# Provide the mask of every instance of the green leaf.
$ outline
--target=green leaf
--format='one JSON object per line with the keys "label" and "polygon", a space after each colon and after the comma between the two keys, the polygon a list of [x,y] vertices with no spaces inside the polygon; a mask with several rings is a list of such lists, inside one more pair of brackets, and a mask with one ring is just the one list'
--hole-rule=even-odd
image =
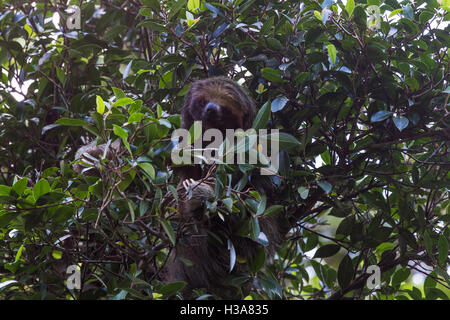
{"label": "green leaf", "polygon": [[446,268],[445,270],[439,266],[438,265],[434,268],[434,272],[436,272],[440,277],[444,278],[447,284],[450,285],[450,276],[448,274]]}
{"label": "green leaf", "polygon": [[11,189],[11,187],[4,185],[0,185],[0,195],[2,195],[6,196],[10,195]]}
{"label": "green leaf", "polygon": [[116,107],[123,106],[134,103],[134,100],[130,98],[124,97],[126,98],[121,98],[119,99],[115,102],[114,102],[113,106]]}
{"label": "green leaf", "polygon": [[260,247],[256,252],[250,259],[249,264],[250,271],[254,274],[256,274],[263,266],[266,259],[266,256],[264,247]]}
{"label": "green leaf", "polygon": [[407,127],[409,123],[409,121],[406,117],[400,116],[399,117],[395,117],[394,116],[393,121],[395,125],[398,129],[400,131],[401,131]]}
{"label": "green leaf", "polygon": [[127,203],[129,210],[131,218],[131,222],[134,223],[135,219],[135,215],[134,206],[133,202],[129,199],[127,199]]}
{"label": "green leaf", "polygon": [[326,149],[321,155],[321,159],[326,163],[324,164],[331,165],[331,155],[328,149]]}
{"label": "green leaf", "polygon": [[194,15],[191,12],[187,11],[186,12],[186,20],[188,27],[192,26],[193,25],[197,22],[198,22],[198,19],[195,19]]}
{"label": "green leaf", "polygon": [[419,89],[420,85],[418,81],[415,78],[411,77],[407,77],[405,78],[405,82],[410,88],[410,89],[414,91]]}
{"label": "green leaf", "polygon": [[422,293],[418,288],[414,287],[413,286],[412,290],[408,291],[408,293],[414,301],[415,300],[422,300],[423,296],[422,298]]}
{"label": "green leaf", "polygon": [[145,173],[145,174],[153,180],[155,179],[155,170],[153,166],[149,163],[138,163],[138,165]]}
{"label": "green leaf", "polygon": [[136,27],[142,27],[152,30],[160,32],[166,32],[167,30],[167,28],[163,25],[151,20],[145,20],[136,25],[138,26]]}
{"label": "green leaf", "polygon": [[438,300],[438,298],[445,301],[445,300],[449,300],[449,298],[443,291],[438,288],[429,288],[431,289],[427,290],[426,295],[427,300]]}
{"label": "green leaf", "polygon": [[128,76],[131,69],[131,68],[133,61],[134,60],[130,60],[130,61],[124,71],[123,76],[124,81]]}
{"label": "green leaf", "polygon": [[161,288],[158,292],[162,294],[167,297],[169,297],[173,295],[183,289],[187,284],[186,282],[181,281],[179,282],[173,282],[166,285]]}
{"label": "green leaf", "polygon": [[355,8],[353,12],[353,18],[357,25],[362,29],[367,27],[367,15],[365,9],[361,6],[355,6]]}
{"label": "green leaf", "polygon": [[448,240],[444,234],[443,234],[439,237],[438,244],[438,260],[440,265],[445,266],[446,266],[446,259],[448,258],[449,252],[449,245]]}
{"label": "green leaf", "polygon": [[328,48],[328,52],[331,62],[332,60],[333,66],[336,62],[336,58],[337,54],[336,47],[332,44],[330,44],[326,47]]}
{"label": "green leaf", "polygon": [[309,192],[309,188],[306,188],[302,186],[299,186],[297,190],[300,195],[300,196],[304,201],[308,196]]}
{"label": "green leaf", "polygon": [[114,124],[113,127],[113,131],[116,135],[124,140],[126,140],[128,137],[128,132],[119,126]]}
{"label": "green leaf", "polygon": [[179,0],[170,8],[169,19],[171,20],[176,16],[182,7],[186,4],[186,0]]}
{"label": "green leaf", "polygon": [[341,288],[341,289],[345,289],[351,282],[353,278],[354,270],[353,264],[351,259],[347,254],[341,261],[338,268],[338,282]]}
{"label": "green leaf", "polygon": [[270,37],[266,39],[267,47],[275,51],[280,51],[282,48],[283,47],[280,41],[274,38]]}
{"label": "green leaf", "polygon": [[103,100],[102,97],[97,95],[96,98],[96,105],[97,109],[96,109],[99,114],[103,114],[105,110],[105,105]]}
{"label": "green leaf", "polygon": [[128,174],[125,175],[125,179],[118,185],[120,191],[124,191],[131,183],[134,179],[136,174],[136,171],[134,170],[130,170]]}
{"label": "green leaf", "polygon": [[321,247],[316,251],[314,257],[312,258],[325,258],[330,257],[338,253],[341,247],[339,245],[333,244],[328,244]]}
{"label": "green leaf", "polygon": [[[247,0],[243,1],[237,0],[239,1],[235,1],[235,3],[239,3],[239,10],[238,8],[239,13],[243,14],[245,12],[250,8],[251,8],[255,0]],[[217,5],[217,1],[215,4]]]}
{"label": "green leaf", "polygon": [[225,206],[230,213],[232,211],[233,201],[231,198],[226,198],[222,200],[222,202]]}
{"label": "green leaf", "polygon": [[128,122],[131,123],[136,122],[140,122],[145,116],[145,114],[137,112],[136,112],[132,114],[131,114],[128,119]]}
{"label": "green leaf", "polygon": [[409,269],[407,268],[401,268],[395,273],[392,279],[392,285],[395,286],[401,285],[404,282],[408,279],[411,273]]}
{"label": "green leaf", "polygon": [[53,250],[52,253],[52,257],[57,260],[60,260],[62,257],[62,251],[58,250]]}
{"label": "green leaf", "polygon": [[200,10],[200,0],[188,0],[187,7],[188,10],[192,12],[195,12]]}
{"label": "green leaf", "polygon": [[87,124],[85,121],[78,119],[60,118],[54,123],[67,126],[83,126]]}
{"label": "green leaf", "polygon": [[289,150],[296,149],[301,147],[301,143],[294,137],[288,133],[280,132],[277,134],[269,134],[266,136],[268,140],[272,143],[278,143],[279,145],[279,149],[282,150]]}
{"label": "green leaf", "polygon": [[280,285],[274,277],[269,272],[265,272],[258,278],[258,282],[262,285],[264,292],[268,294],[271,299],[281,298],[282,296],[282,289]]}
{"label": "green leaf", "polygon": [[143,3],[147,6],[153,9],[158,12],[160,11],[160,2],[157,0],[142,0]]}
{"label": "green leaf", "polygon": [[148,201],[142,200],[141,200],[139,204],[139,213],[141,217],[146,214],[149,207],[149,205]]}
{"label": "green leaf", "polygon": [[258,205],[256,215],[258,216],[265,212],[266,207],[266,203],[267,199],[266,195],[263,194],[261,197],[261,199]]}
{"label": "green leaf", "polygon": [[353,13],[355,6],[354,0],[347,0],[347,2],[345,8],[346,11],[349,17],[351,17]]}
{"label": "green leaf", "polygon": [[320,12],[316,10],[313,12],[315,17],[320,21],[322,22],[322,17],[321,12]]}
{"label": "green leaf", "polygon": [[18,213],[14,212],[3,212],[5,213],[0,212],[0,228],[3,228],[7,226],[10,222],[11,221],[19,215]]}
{"label": "green leaf", "polygon": [[431,237],[428,232],[429,231],[425,231],[424,235],[424,243],[426,250],[430,256],[433,256],[433,241]]}
{"label": "green leaf", "polygon": [[[26,188],[28,183],[28,179],[29,178],[25,177],[15,182],[12,188],[18,195],[22,195]],[[1,190],[0,193],[1,194],[2,194]]]}
{"label": "green leaf", "polygon": [[178,193],[176,188],[172,185],[168,185],[168,188],[174,198],[176,202],[177,204],[178,202]]}
{"label": "green leaf", "polygon": [[65,72],[60,68],[58,67],[56,67],[56,74],[59,81],[60,81],[63,86],[64,87],[66,80]]}
{"label": "green leaf", "polygon": [[390,18],[394,16],[403,11],[403,8],[398,8],[400,9],[393,10],[388,16],[388,18]]}
{"label": "green leaf", "polygon": [[229,240],[227,241],[228,249],[230,252],[229,272],[231,272],[233,269],[235,265],[236,259],[236,252],[233,243]]}
{"label": "green leaf", "polygon": [[54,222],[58,223],[61,222],[65,222],[75,215],[75,208],[70,206],[63,206],[59,208],[53,213],[53,214],[51,218],[53,223]]}
{"label": "green leaf", "polygon": [[390,117],[392,114],[392,112],[383,110],[376,112],[371,118],[371,122],[378,122],[383,121]]}
{"label": "green leaf", "polygon": [[284,81],[283,78],[283,74],[280,70],[276,70],[272,68],[268,67],[264,68],[262,68],[261,71],[262,76],[269,81],[274,82],[280,82]]}
{"label": "green leaf", "polygon": [[410,20],[413,20],[414,18],[414,10],[410,4],[408,3],[403,9],[402,13],[404,17]]}
{"label": "green leaf", "polygon": [[266,102],[263,106],[258,112],[252,126],[255,130],[258,130],[266,127],[266,125],[270,117],[270,106],[269,102]]}
{"label": "green leaf", "polygon": [[304,82],[310,75],[310,72],[300,72],[295,78],[295,82],[298,84],[300,84]]}
{"label": "green leaf", "polygon": [[116,98],[118,99],[125,98],[125,94],[124,93],[121,89],[114,87],[112,87],[112,89]]}
{"label": "green leaf", "polygon": [[[139,10],[139,14],[140,14],[146,17],[152,17],[153,15],[153,11],[151,9],[147,8],[142,8]],[[136,26],[139,27],[139,26],[140,25]]]}
{"label": "green leaf", "polygon": [[260,229],[259,220],[257,217],[252,217],[251,220],[250,228],[251,230],[251,234],[250,234],[252,239],[254,240],[258,239],[259,236],[261,231]]}
{"label": "green leaf", "polygon": [[136,113],[141,110],[143,103],[143,101],[139,99],[136,99],[133,104],[130,106],[128,112],[129,110],[130,115]]}
{"label": "green leaf", "polygon": [[162,218],[159,218],[159,221],[165,232],[172,244],[173,245],[175,245],[176,241],[176,239],[174,231],[172,227],[169,222]]}
{"label": "green leaf", "polygon": [[80,126],[84,128],[88,131],[92,133],[96,136],[99,136],[97,129],[88,123],[82,120],[78,119],[61,118],[54,122],[57,124],[67,126]]}
{"label": "green leaf", "polygon": [[394,245],[393,243],[389,242],[384,242],[382,243],[376,247],[376,250],[377,254],[381,255],[384,252],[388,250],[393,250],[395,246]]}
{"label": "green leaf", "polygon": [[33,190],[33,195],[35,200],[38,200],[40,196],[41,196],[50,192],[50,186],[47,180],[43,179],[41,179],[34,185]]}
{"label": "green leaf", "polygon": [[283,211],[284,211],[284,206],[280,205],[272,205],[264,211],[263,216],[274,216]]}
{"label": "green leaf", "polygon": [[24,244],[22,244],[19,249],[17,253],[16,254],[15,258],[15,262],[19,261],[20,258],[22,254],[24,248]]}
{"label": "green leaf", "polygon": [[271,112],[274,112],[272,113],[279,111],[283,109],[288,101],[288,99],[284,96],[279,96],[272,101],[271,106]]}
{"label": "green leaf", "polygon": [[190,145],[194,143],[194,141],[195,141],[201,137],[202,133],[202,122],[200,121],[194,121],[194,122],[190,128],[189,129],[189,136],[190,140],[188,142],[187,140],[187,145]]}
{"label": "green leaf", "polygon": [[328,194],[329,194],[332,189],[332,185],[326,181],[318,181],[317,183],[319,187],[323,189],[327,195]]}

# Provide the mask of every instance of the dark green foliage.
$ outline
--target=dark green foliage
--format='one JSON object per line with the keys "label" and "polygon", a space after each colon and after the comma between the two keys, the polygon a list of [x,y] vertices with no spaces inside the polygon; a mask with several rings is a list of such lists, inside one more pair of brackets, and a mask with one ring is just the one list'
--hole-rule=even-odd
{"label": "dark green foliage", "polygon": [[[251,166],[217,166],[216,200],[207,203],[208,213],[235,220],[235,233],[264,244],[257,216],[287,214],[292,227],[271,265],[264,262],[268,259],[262,250],[248,258],[249,274],[231,274],[227,282],[239,288],[250,287],[252,298],[287,299],[349,298],[364,299],[448,299],[450,284],[448,272],[449,224],[450,147],[448,25],[448,1],[346,1],[264,1],[258,0],[209,2],[188,0],[82,1],[80,30],[66,29],[66,12],[49,1],[2,1],[0,18],[0,299],[150,299],[183,298],[184,282],[162,283],[158,280],[173,244],[183,238],[176,218],[177,178],[169,169],[172,131],[180,126],[180,107],[192,80],[221,75],[242,82],[257,103],[259,113],[253,126],[281,129],[280,176],[271,179],[279,185],[279,194],[272,200],[252,190],[244,201],[239,197],[251,176]],[[108,159],[91,159],[94,168],[78,176],[72,169],[75,150],[95,138],[99,144],[120,141],[121,149]],[[68,265],[81,266],[82,290],[69,290],[66,286]],[[230,270],[244,259],[223,234],[217,236],[218,246],[228,247]],[[379,4],[382,20],[377,31],[367,27],[368,5]],[[366,285],[368,266],[378,265],[381,271],[381,287],[370,290]],[[234,192],[227,192],[233,174],[240,170],[244,173]],[[411,274],[426,273],[424,285],[411,285]],[[194,297],[213,298],[206,289],[195,290]],[[63,15],[58,29],[51,19],[56,11]],[[168,206],[167,198],[176,199]],[[253,217],[246,219],[247,209]]]}

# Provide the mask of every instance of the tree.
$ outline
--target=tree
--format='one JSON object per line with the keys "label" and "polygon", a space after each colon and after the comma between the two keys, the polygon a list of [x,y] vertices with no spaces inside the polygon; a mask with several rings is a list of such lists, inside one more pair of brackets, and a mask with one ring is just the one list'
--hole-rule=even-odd
{"label": "tree", "polygon": [[[181,298],[184,283],[161,283],[157,279],[178,236],[175,211],[162,205],[167,198],[177,199],[176,178],[168,168],[171,132],[180,126],[179,108],[192,80],[221,74],[244,84],[266,116],[264,126],[280,129],[283,134],[279,181],[284,193],[266,208],[260,193],[252,193],[253,203],[264,215],[282,210],[295,221],[272,265],[264,266],[264,256],[255,262],[245,280],[253,284],[251,298],[327,299],[448,299],[450,280],[447,272],[449,265],[449,110],[448,1],[333,1],[186,1],[109,1],[83,1],[80,9],[81,30],[68,28],[79,13],[65,13],[66,6],[56,1],[2,1],[0,43],[1,82],[0,184],[0,299],[149,299]],[[93,139],[108,146],[118,139],[122,147],[109,158],[91,159],[99,174],[77,174],[71,169],[75,150]],[[71,264],[80,270],[82,290],[68,290],[66,268]],[[216,194],[216,204],[238,209],[236,194],[226,195],[225,188]],[[381,271],[380,287],[367,286],[373,266]],[[412,272],[426,275],[423,286],[409,282]],[[226,186],[228,176],[218,169],[216,177]],[[195,295],[210,299],[208,290],[197,290]],[[248,219],[249,226],[258,219]]]}

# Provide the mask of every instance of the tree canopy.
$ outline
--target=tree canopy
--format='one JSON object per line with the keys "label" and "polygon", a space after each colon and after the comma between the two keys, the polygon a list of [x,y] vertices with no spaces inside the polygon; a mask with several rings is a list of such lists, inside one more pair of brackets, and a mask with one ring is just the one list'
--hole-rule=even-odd
{"label": "tree canopy", "polygon": [[[234,215],[247,208],[252,215],[245,222],[249,239],[258,240],[258,217],[283,212],[295,221],[271,264],[267,264],[263,253],[249,261],[248,275],[230,275],[230,283],[237,287],[250,282],[252,289],[246,299],[448,299],[450,293],[449,254],[450,119],[449,114],[449,1],[339,0],[309,1],[226,0],[215,2],[196,0],[134,0],[70,1],[72,11],[62,1],[1,1],[0,18],[0,299],[182,299],[184,282],[164,283],[158,280],[171,249],[180,238],[175,207],[163,205],[168,196],[177,202],[177,178],[170,167],[171,133],[180,126],[180,106],[193,80],[220,75],[234,80],[246,87],[258,106],[258,126],[281,130],[280,174],[272,177],[283,195],[266,202],[265,196],[253,190],[245,209],[240,203],[238,192],[228,192],[232,174],[251,170],[248,166],[218,165],[215,201],[209,204],[210,214]],[[122,146],[111,158],[92,159],[91,168],[78,175],[73,168],[75,150],[93,140],[108,145],[118,140]],[[67,267],[73,265],[81,274],[81,289],[69,289]],[[373,265],[380,271],[380,285],[370,286]],[[202,299],[221,298],[201,288],[194,295]],[[412,282],[413,275],[423,276],[423,283]],[[239,263],[230,249],[230,264]]]}

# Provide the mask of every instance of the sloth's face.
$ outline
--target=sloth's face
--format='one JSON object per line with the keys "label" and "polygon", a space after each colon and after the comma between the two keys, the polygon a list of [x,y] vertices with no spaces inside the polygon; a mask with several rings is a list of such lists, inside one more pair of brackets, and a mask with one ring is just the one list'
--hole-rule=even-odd
{"label": "sloth's face", "polygon": [[244,108],[239,103],[238,97],[233,96],[233,93],[219,87],[214,87],[205,87],[195,93],[192,97],[188,110],[192,121],[201,121],[203,130],[214,128],[221,130],[224,135],[227,129],[233,129],[244,128],[247,115]]}
{"label": "sloth's face", "polygon": [[243,127],[243,117],[242,112],[237,112],[228,102],[218,99],[205,99],[204,98],[193,101],[193,105],[191,112],[194,121],[201,121],[203,129],[215,128],[224,131],[227,129],[237,129]]}

